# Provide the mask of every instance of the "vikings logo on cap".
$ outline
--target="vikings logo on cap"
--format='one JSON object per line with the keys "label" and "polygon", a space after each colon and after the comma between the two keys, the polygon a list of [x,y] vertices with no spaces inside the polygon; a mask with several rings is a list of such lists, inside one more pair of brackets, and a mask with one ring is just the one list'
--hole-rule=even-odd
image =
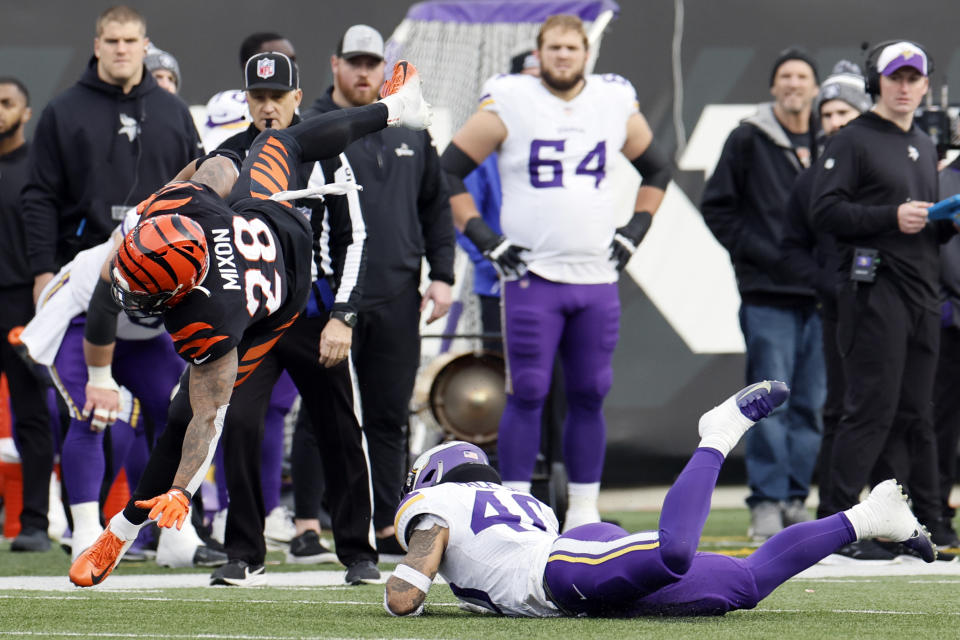
{"label": "vikings logo on cap", "polygon": [[881,52],[877,59],[876,70],[884,76],[889,76],[899,69],[905,67],[911,67],[916,69],[924,76],[928,76],[928,58],[925,51],[913,43],[904,41],[888,45]]}
{"label": "vikings logo on cap", "polygon": [[257,61],[257,76],[266,79],[275,75],[275,60],[266,58]]}

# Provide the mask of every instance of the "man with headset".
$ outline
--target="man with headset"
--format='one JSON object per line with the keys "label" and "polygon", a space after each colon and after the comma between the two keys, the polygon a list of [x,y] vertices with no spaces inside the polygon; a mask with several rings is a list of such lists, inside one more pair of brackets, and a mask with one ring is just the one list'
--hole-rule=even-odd
{"label": "man with headset", "polygon": [[938,199],[937,150],[929,137],[914,122],[914,113],[928,90],[932,62],[924,47],[909,41],[889,41],[874,47],[867,59],[867,91],[876,97],[875,107],[836,133],[818,162],[813,211],[815,225],[837,237],[842,262],[837,273],[837,339],[847,383],[842,415],[835,437],[831,462],[833,484],[825,497],[825,513],[837,513],[854,505],[883,449],[898,453],[885,463],[910,480],[906,483],[920,521],[935,529],[939,514],[936,453],[931,404],[939,340],[939,247],[957,231],[948,221],[929,221],[927,209]]}

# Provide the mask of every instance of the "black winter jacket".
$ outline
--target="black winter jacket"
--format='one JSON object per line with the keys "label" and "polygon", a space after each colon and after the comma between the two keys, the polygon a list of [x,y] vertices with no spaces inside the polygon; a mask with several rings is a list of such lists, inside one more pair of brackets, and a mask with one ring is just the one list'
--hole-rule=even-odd
{"label": "black winter jacket", "polygon": [[19,194],[27,179],[28,171],[28,145],[24,144],[11,152],[0,157],[0,290],[12,287],[32,286],[33,278],[26,259],[24,222],[20,212]]}
{"label": "black winter jacket", "polygon": [[[728,137],[715,170],[705,186],[700,210],[706,223],[716,238],[728,251],[735,270],[741,298],[747,303],[786,306],[815,303],[814,291],[810,288],[793,283],[777,271],[781,266],[780,246],[785,216],[784,210],[793,184],[804,167],[785,132],[774,115],[772,103],[760,104],[756,113],[743,121]],[[810,149],[812,154],[816,147],[811,135]]]}
{"label": "black winter jacket", "polygon": [[204,152],[188,108],[181,99],[162,89],[144,68],[142,82],[125,95],[120,87],[106,83],[97,76],[97,58],[91,58],[85,73],[75,85],[52,100],[42,112],[31,146],[29,183],[24,187],[22,199],[27,236],[28,257],[32,274],[55,272],[79,251],[96,245],[106,240],[122,216],[122,207],[134,206],[175,176],[188,162]]}
{"label": "black winter jacket", "polygon": [[919,234],[905,234],[900,231],[897,216],[898,205],[909,200],[936,202],[938,198],[937,151],[929,136],[915,124],[907,131],[872,112],[867,112],[850,122],[831,138],[817,165],[814,192],[814,221],[819,230],[834,234],[837,238],[841,256],[838,277],[847,278],[855,247],[877,249],[881,257],[876,278],[892,278],[908,302],[932,310],[939,309],[940,243],[945,242],[956,232],[953,224],[946,220],[928,223]]}

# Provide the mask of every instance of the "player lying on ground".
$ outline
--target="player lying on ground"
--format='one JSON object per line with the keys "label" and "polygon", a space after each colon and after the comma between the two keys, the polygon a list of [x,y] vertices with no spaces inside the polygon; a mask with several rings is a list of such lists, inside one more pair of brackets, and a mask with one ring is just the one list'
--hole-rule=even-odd
{"label": "player lying on ground", "polygon": [[878,484],[864,501],[845,512],[786,528],[744,559],[696,551],[722,461],[748,429],[786,400],[790,392],[782,382],[768,381],[746,387],[701,417],[699,424],[700,444],[664,500],[658,530],[630,534],[609,522],[583,525],[558,536],[557,520],[552,510],[529,494],[504,488],[482,449],[463,442],[448,443],[429,450],[416,461],[404,487],[407,492],[396,514],[396,532],[408,552],[387,582],[384,603],[387,612],[399,616],[419,614],[434,576],[439,572],[459,599],[487,611],[509,616],[547,617],[564,616],[713,615],[753,607],[783,582],[854,540],[881,536],[902,542],[931,563],[937,554],[928,534],[913,516],[899,485],[892,479]]}
{"label": "player lying on ground", "polygon": [[[258,136],[240,169],[227,157],[213,157],[190,165],[171,183],[138,206],[142,220],[126,237],[108,266],[114,297],[128,314],[161,316],[179,354],[190,363],[170,407],[167,427],[154,448],[140,481],[125,509],[114,517],[102,534],[71,566],[69,579],[79,586],[93,586],[109,575],[149,517],[162,527],[181,526],[188,516],[191,496],[205,476],[217,444],[229,403],[242,406],[248,393],[236,392],[305,306],[311,285],[312,234],[304,216],[287,202],[270,199],[294,187],[298,165],[338,155],[353,140],[392,125],[423,130],[430,122],[429,106],[422,99],[418,75],[412,65],[402,61],[396,64],[387,97],[375,104],[325,114],[281,131],[268,129]],[[261,406],[240,408],[264,416],[268,394]]]}

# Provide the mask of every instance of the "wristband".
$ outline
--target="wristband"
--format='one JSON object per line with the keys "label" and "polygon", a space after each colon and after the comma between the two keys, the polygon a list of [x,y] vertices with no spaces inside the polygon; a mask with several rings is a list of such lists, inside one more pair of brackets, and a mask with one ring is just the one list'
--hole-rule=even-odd
{"label": "wristband", "polygon": [[425,594],[429,591],[433,581],[431,578],[406,564],[398,564],[393,572],[393,576],[410,584]]}
{"label": "wristband", "polygon": [[88,384],[98,388],[119,391],[119,387],[112,376],[111,365],[97,366],[88,366]]}

